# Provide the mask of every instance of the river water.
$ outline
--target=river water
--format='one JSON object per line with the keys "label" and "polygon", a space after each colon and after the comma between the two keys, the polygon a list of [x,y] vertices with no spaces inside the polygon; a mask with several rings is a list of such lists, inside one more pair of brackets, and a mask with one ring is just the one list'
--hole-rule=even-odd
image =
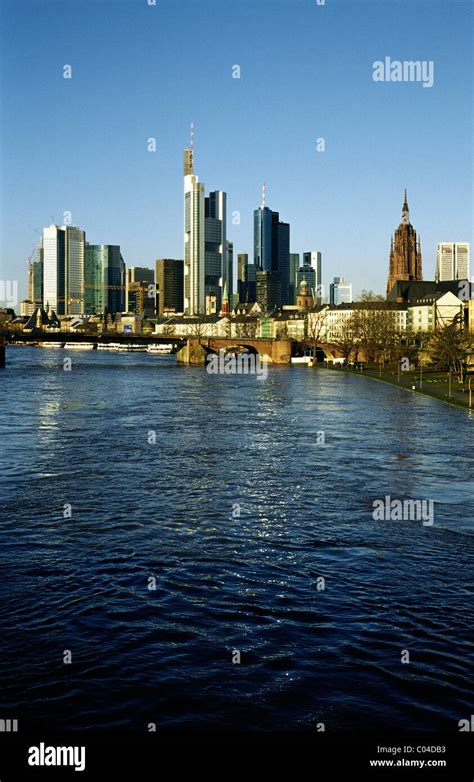
{"label": "river water", "polygon": [[[473,649],[472,556],[474,546],[473,419],[467,411],[364,378],[304,367],[270,367],[266,381],[252,376],[208,375],[203,367],[176,366],[174,357],[8,347],[6,369],[0,370],[1,406],[1,717],[19,718],[24,726],[75,729],[121,728],[146,732],[147,725],[264,730],[312,728],[323,722],[327,730],[418,729],[457,731],[457,721],[472,714]],[[434,523],[372,519],[373,501],[386,497],[434,500]],[[65,355],[72,356],[72,371],[62,370]]]}

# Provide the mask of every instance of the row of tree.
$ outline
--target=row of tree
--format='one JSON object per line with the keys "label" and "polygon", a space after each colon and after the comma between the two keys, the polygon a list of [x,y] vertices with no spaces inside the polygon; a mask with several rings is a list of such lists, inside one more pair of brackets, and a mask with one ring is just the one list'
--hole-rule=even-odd
{"label": "row of tree", "polygon": [[[356,308],[341,326],[335,343],[344,358],[357,360],[362,350],[368,363],[394,364],[404,358],[408,358],[411,363],[420,364],[422,354],[431,366],[442,371],[453,370],[462,382],[464,374],[474,351],[474,341],[472,335],[464,328],[460,314],[451,322],[438,328],[430,334],[420,333],[410,335],[400,330],[397,318],[397,312],[389,309],[390,305],[380,296],[374,295],[370,292],[364,292],[362,298],[366,305],[362,308]],[[308,320],[308,341],[314,349],[325,340],[325,316],[321,313],[314,313]]]}

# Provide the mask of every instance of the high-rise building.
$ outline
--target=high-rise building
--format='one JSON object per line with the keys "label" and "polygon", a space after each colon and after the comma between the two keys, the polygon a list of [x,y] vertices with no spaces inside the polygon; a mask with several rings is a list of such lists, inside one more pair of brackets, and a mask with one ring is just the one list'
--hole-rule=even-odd
{"label": "high-rise building", "polygon": [[225,273],[223,276],[223,289],[225,285],[227,285],[227,289],[229,303],[233,300],[234,290],[233,280],[234,276],[234,247],[233,242],[227,240],[227,251],[226,268]]}
{"label": "high-rise building", "polygon": [[84,265],[85,231],[73,226],[61,226],[52,225],[43,229],[42,247],[43,259],[43,306],[48,305],[59,314],[70,315],[83,315],[85,307],[84,292]]}
{"label": "high-rise building", "polygon": [[63,230],[56,225],[52,225],[43,229],[42,243],[43,255],[43,308],[51,307],[58,314],[66,314],[65,289],[65,234]]}
{"label": "high-rise building", "polygon": [[184,268],[183,260],[169,259],[158,259],[156,262],[156,311],[161,318],[165,312],[170,312],[183,313],[183,290]]}
{"label": "high-rise building", "polygon": [[155,270],[144,267],[128,267],[126,271],[126,301],[125,306],[127,312],[133,312],[140,316],[150,318],[155,316],[155,292],[154,288],[155,278]]}
{"label": "high-rise building", "polygon": [[470,273],[470,247],[469,243],[439,243],[437,247],[437,257],[435,277],[435,282],[440,282],[452,280],[468,280]]}
{"label": "high-rise building", "polygon": [[278,220],[277,227],[277,269],[280,274],[281,280],[281,305],[290,303],[290,224]]}
{"label": "high-rise building", "polygon": [[65,226],[65,248],[66,268],[65,272],[66,294],[66,315],[83,315],[85,306],[84,285],[84,262],[85,240],[85,231],[73,226]]}
{"label": "high-rise building", "polygon": [[296,296],[299,290],[297,286],[297,273],[300,266],[300,257],[299,253],[290,253],[290,261],[289,284],[289,304],[294,305],[296,302]]}
{"label": "high-rise building", "polygon": [[309,251],[303,253],[303,267],[314,269],[315,274],[314,279],[313,289],[312,291],[310,285],[310,291],[314,297],[314,300],[322,298],[322,256],[320,251]]}
{"label": "high-rise building", "polygon": [[238,254],[238,270],[237,285],[238,301],[241,303],[255,303],[256,299],[256,268],[253,263],[249,263],[248,254]]}
{"label": "high-rise building", "polygon": [[106,307],[111,315],[125,310],[126,289],[125,266],[119,245],[97,245],[86,243],[85,250],[84,273],[85,281],[84,285],[85,293],[85,314],[102,314]]}
{"label": "high-rise building", "polygon": [[248,263],[246,269],[246,296],[244,301],[250,303],[256,303],[256,268],[254,263]]}
{"label": "high-rise building", "polygon": [[64,231],[56,225],[51,225],[47,228],[43,228],[43,308],[50,307],[59,315],[64,315],[66,310],[65,293],[65,267],[64,244]]}
{"label": "high-rise building", "polygon": [[352,284],[345,281],[344,277],[334,277],[333,281],[330,285],[330,304],[336,306],[343,303],[352,303]]}
{"label": "high-rise building", "polygon": [[221,308],[222,294],[225,281],[229,289],[229,262],[227,250],[226,225],[226,193],[221,191],[213,191],[205,199],[205,297],[215,297],[218,311]]}
{"label": "high-rise building", "polygon": [[43,251],[41,247],[36,251],[36,260],[33,259],[28,261],[28,294],[27,299],[34,305],[34,309],[43,306]]}
{"label": "high-rise building", "polygon": [[245,302],[246,292],[247,267],[248,265],[248,253],[240,253],[237,257],[238,261],[237,270],[237,287],[238,297],[240,302]]}
{"label": "high-rise building", "polygon": [[257,271],[265,271],[280,275],[281,300],[277,306],[289,303],[290,291],[290,225],[279,220],[279,213],[271,211],[263,202],[261,207],[254,211],[254,263]]}
{"label": "high-rise building", "polygon": [[304,280],[306,283],[310,294],[316,301],[317,281],[317,277],[316,270],[311,266],[303,265],[298,269],[296,279],[296,288],[299,295],[301,284]]}
{"label": "high-rise building", "polygon": [[256,270],[256,300],[261,308],[263,313],[269,314],[280,308],[281,304],[281,276],[279,272],[265,271]]}
{"label": "high-rise building", "polygon": [[102,314],[107,304],[107,290],[104,285],[103,272],[104,263],[103,262],[104,253],[102,245],[94,245],[86,242],[85,251],[84,271],[85,285],[85,315]]}
{"label": "high-rise building", "polygon": [[402,220],[391,241],[388,283],[387,284],[387,298],[395,285],[399,281],[422,280],[422,258],[420,241],[413,226],[411,225],[407,200],[407,194],[405,189],[405,195],[402,210]]}
{"label": "high-rise building", "polygon": [[155,281],[155,270],[147,267],[134,267],[129,266],[126,270],[126,309],[129,310],[129,285],[133,283],[145,283],[148,285],[153,285]]}
{"label": "high-rise building", "polygon": [[205,310],[205,186],[194,173],[193,158],[193,149],[185,149],[184,158],[184,311],[186,315],[202,314]]}

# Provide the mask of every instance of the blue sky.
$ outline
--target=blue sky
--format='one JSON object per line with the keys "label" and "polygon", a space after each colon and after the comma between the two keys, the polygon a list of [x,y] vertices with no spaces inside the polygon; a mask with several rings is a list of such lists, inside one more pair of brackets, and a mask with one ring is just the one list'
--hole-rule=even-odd
{"label": "blue sky", "polygon": [[[195,122],[195,170],[208,189],[227,191],[229,216],[239,210],[242,224],[228,226],[235,252],[253,252],[253,211],[261,202],[261,180],[267,181],[267,204],[291,224],[291,249],[296,253],[315,248],[323,253],[323,282],[341,274],[353,282],[355,291],[367,288],[385,292],[390,234],[399,224],[404,188],[408,189],[412,223],[421,235],[425,278],[433,278],[437,241],[472,241],[472,5],[470,0],[329,0],[321,7],[313,0],[161,0],[149,7],[146,0],[2,0],[1,51],[1,242],[2,278],[19,280],[21,296],[26,295],[26,262],[44,225],[63,222],[63,212],[71,211],[73,223],[85,229],[89,242],[120,244],[127,265],[152,265],[157,257],[182,257],[182,153],[189,140],[189,122]],[[430,90],[417,83],[374,83],[371,63],[385,58],[434,61],[435,83]],[[149,137],[156,137],[157,153],[146,151]],[[63,79],[63,65],[72,65],[72,80]],[[325,152],[316,152],[316,138],[325,138]],[[231,78],[234,64],[241,67],[241,79]]]}

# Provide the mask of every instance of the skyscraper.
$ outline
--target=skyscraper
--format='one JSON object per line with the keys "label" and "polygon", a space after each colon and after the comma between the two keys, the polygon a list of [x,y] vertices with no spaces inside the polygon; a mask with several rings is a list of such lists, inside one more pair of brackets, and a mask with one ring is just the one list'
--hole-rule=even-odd
{"label": "skyscraper", "polygon": [[153,287],[155,282],[155,270],[144,267],[128,267],[126,270],[126,299],[125,308],[127,312],[134,312],[139,315],[143,315],[146,317],[153,317],[155,313],[155,292]]}
{"label": "skyscraper", "polygon": [[303,265],[297,270],[296,281],[296,285],[297,295],[299,295],[301,284],[304,280],[306,282],[310,296],[311,294],[316,301],[317,281],[317,276],[316,271],[311,265]]}
{"label": "skyscraper", "polygon": [[[315,301],[323,297],[322,280],[322,256],[320,251],[309,251],[303,253],[303,266],[313,268],[315,273],[313,286],[309,285],[311,294],[314,296]],[[311,290],[312,286],[313,290]]]}
{"label": "skyscraper", "polygon": [[389,295],[393,287],[397,281],[422,280],[422,258],[420,241],[417,237],[416,232],[410,221],[406,190],[402,211],[402,220],[391,241],[389,269],[389,275],[387,285],[387,296]]}
{"label": "skyscraper", "polygon": [[300,266],[300,257],[299,253],[290,253],[290,263],[289,286],[289,304],[294,305],[296,302],[296,296],[298,292],[297,283],[297,273]]}
{"label": "skyscraper", "polygon": [[352,284],[345,281],[344,277],[334,277],[333,283],[330,284],[330,304],[336,306],[343,303],[352,303]]}
{"label": "skyscraper", "polygon": [[226,282],[228,291],[230,286],[228,248],[226,233],[226,193],[221,191],[209,192],[209,197],[205,197],[205,296],[215,296],[218,311],[221,307],[223,286]]}
{"label": "skyscraper", "polygon": [[237,287],[238,299],[240,303],[254,303],[256,300],[256,268],[254,264],[249,262],[249,257],[247,253],[238,254],[238,268]]}
{"label": "skyscraper", "polygon": [[184,265],[182,260],[170,259],[158,259],[156,262],[156,306],[157,314],[161,317],[166,312],[174,312],[179,313],[183,312],[183,287]]}
{"label": "skyscraper", "polygon": [[35,309],[43,306],[43,251],[41,247],[36,252],[36,259],[29,260],[28,265],[28,292],[27,299],[31,302]]}
{"label": "skyscraper", "polygon": [[106,307],[109,313],[113,314],[125,311],[125,290],[126,286],[125,273],[125,266],[119,245],[94,245],[86,242],[85,251],[84,273],[85,281],[84,285],[85,295],[85,314],[101,314]]}
{"label": "skyscraper", "polygon": [[234,247],[233,242],[227,240],[226,244],[227,248],[226,257],[226,265],[223,277],[223,290],[225,285],[227,288],[228,299],[232,309],[234,297],[234,287],[233,283],[234,271]]}
{"label": "skyscraper", "polygon": [[271,314],[281,306],[281,277],[278,272],[266,271],[260,271],[256,270],[256,300],[261,308],[263,313],[267,314]]}
{"label": "skyscraper", "polygon": [[280,275],[280,284],[281,300],[277,306],[289,303],[290,291],[290,225],[279,220],[279,213],[271,211],[265,204],[265,194],[262,200],[262,206],[254,211],[254,262],[257,272],[270,272]]}
{"label": "skyscraper", "polygon": [[58,314],[66,314],[65,281],[65,231],[56,225],[52,225],[43,229],[42,243],[43,257],[43,308],[50,307]]}
{"label": "skyscraper", "polygon": [[437,257],[435,277],[435,282],[440,282],[454,280],[468,280],[470,273],[470,247],[469,243],[439,243],[437,247]]}
{"label": "skyscraper", "polygon": [[44,306],[48,305],[59,314],[70,315],[83,315],[85,310],[84,289],[84,266],[85,232],[74,226],[61,226],[52,225],[43,229],[42,247],[43,261],[43,298]]}
{"label": "skyscraper", "polygon": [[83,315],[85,303],[84,296],[84,266],[85,232],[74,226],[66,226],[61,229],[65,231],[65,277],[66,315]]}
{"label": "skyscraper", "polygon": [[246,272],[248,263],[248,253],[239,253],[237,257],[238,261],[237,272],[237,290],[238,294],[239,302],[245,302],[246,289],[245,285],[247,276]]}
{"label": "skyscraper", "polygon": [[185,149],[184,158],[184,311],[186,315],[192,315],[204,313],[205,307],[205,187],[194,173],[193,160],[193,148]]}

